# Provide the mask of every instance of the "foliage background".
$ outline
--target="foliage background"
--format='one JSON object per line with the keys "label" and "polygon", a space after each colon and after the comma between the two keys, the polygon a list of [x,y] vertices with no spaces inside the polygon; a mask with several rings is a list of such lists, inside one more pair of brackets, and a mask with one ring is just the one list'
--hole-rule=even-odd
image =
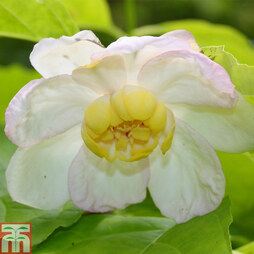
{"label": "foliage background", "polygon": [[[254,50],[252,45],[254,40],[254,1],[249,0],[107,0],[0,0],[0,131],[0,222],[33,222],[33,239],[34,253],[134,253],[219,254],[231,253],[231,246],[240,253],[254,254],[254,153],[250,152],[237,155],[218,153],[227,179],[227,196],[220,207],[215,211],[207,215],[195,218],[185,224],[177,225],[172,220],[162,217],[149,196],[143,203],[131,206],[124,210],[102,215],[84,215],[70,203],[59,209],[47,212],[34,209],[13,202],[7,193],[4,175],[8,162],[16,147],[9,142],[4,135],[4,112],[10,100],[20,88],[32,79],[41,77],[32,68],[29,61],[29,55],[35,42],[44,37],[59,37],[63,35],[72,35],[80,29],[92,29],[97,35],[105,46],[123,35],[160,35],[173,29],[186,29],[192,31],[201,47],[219,46],[215,48],[204,48],[204,52],[226,68],[237,88],[248,100],[254,103],[254,66]],[[230,235],[228,229],[230,224]]]}

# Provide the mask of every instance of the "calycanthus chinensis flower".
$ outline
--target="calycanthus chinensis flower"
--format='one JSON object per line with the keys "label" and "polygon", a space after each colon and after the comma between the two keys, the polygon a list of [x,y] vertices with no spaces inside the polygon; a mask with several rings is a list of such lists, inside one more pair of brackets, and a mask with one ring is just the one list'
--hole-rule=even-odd
{"label": "calycanthus chinensis flower", "polygon": [[220,203],[224,195],[225,181],[219,160],[214,149],[226,152],[238,153],[254,149],[253,132],[253,119],[249,118],[253,106],[236,92],[228,74],[222,67],[204,55],[190,33],[183,30],[177,30],[158,37],[147,36],[141,37],[123,37],[105,48],[91,31],[82,31],[72,37],[63,37],[59,39],[47,38],[36,44],[30,58],[33,66],[44,78],[32,81],[22,88],[9,104],[6,113],[6,123],[5,132],[11,141],[19,146],[11,160],[6,173],[8,190],[14,200],[40,209],[53,209],[61,206],[70,198],[77,207],[90,212],[103,212],[122,208],[145,199],[147,186],[156,205],[164,215],[172,218],[179,223],[184,222],[196,216],[205,214],[215,209]]}

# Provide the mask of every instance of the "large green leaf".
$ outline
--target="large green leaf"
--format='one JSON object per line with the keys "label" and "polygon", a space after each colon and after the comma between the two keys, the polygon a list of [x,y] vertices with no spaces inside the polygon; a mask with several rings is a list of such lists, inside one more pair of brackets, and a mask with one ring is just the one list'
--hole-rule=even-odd
{"label": "large green leaf", "polygon": [[254,50],[248,40],[243,34],[231,27],[224,25],[213,24],[206,21],[198,20],[182,20],[178,21],[172,21],[149,26],[141,27],[135,30],[135,35],[147,35],[151,34],[156,35],[160,35],[167,32],[178,29],[185,29],[191,32],[195,37],[198,43],[201,47],[208,46],[212,46],[225,45],[225,49],[232,54],[237,58],[239,62],[251,65],[254,65]]}
{"label": "large green leaf", "polygon": [[12,201],[6,190],[5,175],[4,173],[7,166],[8,162],[16,148],[5,136],[3,132],[3,125],[0,128],[0,222],[17,223],[29,222],[32,223],[33,238],[32,239],[33,245],[37,244],[44,240],[57,228],[61,226],[66,227],[71,225],[78,220],[83,212],[74,207],[71,202],[66,203],[64,207],[55,210],[47,211],[32,208]]}
{"label": "large green leaf", "polygon": [[25,84],[34,79],[39,78],[40,78],[40,76],[36,71],[27,69],[21,66],[17,65],[14,65],[10,66],[1,66],[0,69],[0,80],[1,84],[0,103],[0,124],[3,124],[4,120],[4,113],[8,105],[8,104],[13,97]]}
{"label": "large green leaf", "polygon": [[254,201],[252,193],[254,193],[254,154],[249,153],[239,154],[230,154],[219,152],[218,153],[226,179],[226,192],[229,196],[231,201],[231,205],[232,213],[234,220],[231,229],[233,245],[237,247],[250,241],[254,239],[254,216],[253,218],[254,210]]}
{"label": "large green leaf", "polygon": [[106,1],[104,0],[71,0],[61,0],[67,8],[72,15],[74,19],[80,27],[84,28],[88,27],[93,28],[106,29],[112,26],[113,24],[109,7]]}
{"label": "large green leaf", "polygon": [[32,243],[34,245],[38,244],[46,239],[56,228],[61,227],[68,227],[74,223],[79,219],[83,212],[74,207],[71,202],[67,202],[62,208],[48,211],[41,210],[32,208],[12,201],[8,194],[0,198],[0,222],[17,223],[25,223],[27,222],[32,223],[32,230],[33,234]]}
{"label": "large green leaf", "polygon": [[105,34],[109,34],[115,38],[125,35],[122,30],[114,25],[111,16],[110,9],[108,5],[106,0],[68,0],[61,0],[69,11],[81,29],[90,29],[98,31],[103,32],[105,38]]}
{"label": "large green leaf", "polygon": [[146,198],[142,203],[133,204],[122,210],[116,210],[115,209],[114,214],[128,216],[140,216],[159,217],[163,217],[163,216],[160,211],[155,205],[151,197],[149,191]]}
{"label": "large green leaf", "polygon": [[62,35],[72,35],[78,32],[78,28],[76,24],[72,18],[69,13],[60,0],[0,0],[0,36],[3,36],[17,38],[35,41],[37,41],[45,37],[59,37]]}
{"label": "large green leaf", "polygon": [[177,225],[171,220],[166,218],[152,217],[134,217],[114,215],[110,214],[92,215],[83,216],[76,224],[66,230],[59,229],[46,241],[35,248],[33,253],[37,254],[41,253],[45,254],[49,253],[54,254],[67,253],[71,254],[86,253],[92,254],[97,253],[112,254],[110,253],[129,254],[167,253],[174,254],[191,254],[210,253],[211,249],[213,254],[227,254],[231,253],[231,249],[229,240],[228,229],[231,219],[229,204],[229,200],[226,198],[219,208],[211,213],[201,217],[197,217],[186,223]]}

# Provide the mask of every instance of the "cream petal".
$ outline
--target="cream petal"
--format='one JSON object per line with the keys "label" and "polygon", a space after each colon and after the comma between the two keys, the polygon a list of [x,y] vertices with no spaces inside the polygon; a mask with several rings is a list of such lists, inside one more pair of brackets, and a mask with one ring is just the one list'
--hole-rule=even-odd
{"label": "cream petal", "polygon": [[218,207],[224,195],[225,185],[225,181],[219,160],[215,152],[203,137],[185,123],[176,118],[176,126],[171,149],[163,156],[159,148],[151,154],[150,158],[151,176],[149,184],[149,189],[152,197],[156,205],[164,215],[173,219],[178,223],[183,223],[196,216],[203,215],[210,212]]}
{"label": "cream petal", "polygon": [[115,209],[122,209],[131,204],[141,202],[146,197],[146,189],[150,175],[150,171],[148,165],[148,159],[145,159],[133,162],[125,162],[116,160],[112,163],[95,155],[84,145],[81,149],[71,165],[69,173],[69,189],[72,201],[78,207],[84,210],[92,212],[106,212]]}
{"label": "cream petal", "polygon": [[122,88],[126,83],[126,71],[123,57],[120,55],[113,55],[101,59],[92,63],[92,64],[74,70],[72,75],[74,80],[78,83],[90,88],[100,95],[110,94]]}
{"label": "cream petal", "polygon": [[12,157],[6,172],[7,185],[9,193],[13,200],[33,207],[48,210],[57,208],[63,205],[67,201],[69,200],[68,185],[67,180],[69,167],[73,159],[82,145],[82,139],[80,133],[81,126],[77,126],[64,133],[53,138],[41,142],[32,147],[26,148],[18,148],[13,157]]}
{"label": "cream petal", "polygon": [[209,59],[206,55],[192,51],[182,50],[176,51],[169,51],[158,56],[152,59],[144,65],[138,76],[138,84],[153,92],[158,99],[165,103],[179,103],[202,106],[208,106],[228,108],[232,108],[237,100],[237,96],[234,90],[234,86],[232,83],[228,74],[223,67]]}
{"label": "cream petal", "polygon": [[63,36],[59,39],[49,38],[43,39],[38,42],[35,46],[30,56],[30,60],[35,69],[44,77],[47,78],[58,75],[63,74],[71,74],[74,69],[83,65],[88,64],[92,61],[90,58],[93,53],[103,51],[104,49],[99,40],[90,30],[85,30],[78,33],[71,37]]}
{"label": "cream petal", "polygon": [[5,133],[12,142],[21,147],[27,147],[35,144],[44,139],[49,138],[65,131],[77,124],[81,123],[84,117],[84,110],[98,95],[86,87],[78,84],[68,75],[63,75],[52,78],[36,80],[32,81],[22,88],[10,103],[6,111],[5,120],[6,120]]}
{"label": "cream petal", "polygon": [[227,109],[207,107],[200,107],[176,104],[170,104],[168,106],[178,118],[182,119],[204,136],[213,147],[216,150],[231,153],[242,153],[248,151],[254,150],[254,106],[249,102],[238,92],[239,100],[233,109]]}

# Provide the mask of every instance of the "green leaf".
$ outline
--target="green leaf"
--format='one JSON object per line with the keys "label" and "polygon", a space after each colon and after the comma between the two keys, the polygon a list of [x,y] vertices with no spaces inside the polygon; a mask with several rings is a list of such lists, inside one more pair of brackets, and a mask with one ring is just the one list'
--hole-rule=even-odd
{"label": "green leaf", "polygon": [[135,204],[133,204],[124,209],[120,210],[116,210],[115,209],[114,214],[126,216],[140,216],[145,217],[143,216],[156,217],[164,217],[161,213],[159,209],[156,207],[149,193],[148,193],[146,198],[143,202]]}
{"label": "green leaf", "polygon": [[74,207],[74,205],[70,202],[66,203],[66,204],[63,208],[47,211],[37,209],[26,206],[12,201],[8,194],[0,198],[0,202],[1,202],[5,205],[2,209],[0,205],[0,214],[5,214],[4,218],[0,222],[17,223],[15,222],[24,223],[32,223],[33,236],[32,240],[32,244],[34,245],[38,244],[46,239],[56,228],[61,227],[68,227],[74,223],[79,219],[83,212]]}
{"label": "green leaf", "polygon": [[249,96],[247,97],[254,96],[254,66],[249,66],[245,64],[239,64],[237,60],[233,55],[228,52],[225,51],[223,46],[213,46],[211,47],[206,47],[202,48],[203,53],[213,60],[221,65],[226,69],[230,76],[232,81],[236,86],[236,89],[242,93],[244,95]]}
{"label": "green leaf", "polygon": [[236,250],[243,254],[254,254],[254,242],[250,243]]}
{"label": "green leaf", "polygon": [[[30,70],[23,67],[19,65],[14,65],[10,66],[0,66],[0,81],[2,85],[1,84],[0,103],[0,124],[4,124],[4,114],[7,107],[10,101],[19,90],[30,81],[34,79],[40,78],[40,75],[34,70]],[[4,158],[4,154],[0,153],[2,159],[2,155]]]}
{"label": "green leaf", "polygon": [[[253,232],[254,224],[254,201],[252,193],[254,193],[254,154],[249,153],[239,154],[230,154],[219,152],[218,153],[226,179],[226,192],[229,196],[231,201],[231,207],[232,213],[234,220],[231,229],[233,243],[236,248],[239,244],[244,243],[254,238],[254,230]],[[246,237],[240,243],[236,237],[236,236]]]}
{"label": "green leaf", "polygon": [[62,35],[72,35],[78,32],[78,28],[76,24],[60,0],[10,0],[0,0],[0,36],[3,36],[36,41],[46,37],[59,37]]}
{"label": "green leaf", "polygon": [[8,237],[5,239],[13,239],[14,241],[14,238],[12,237]]}
{"label": "green leaf", "polygon": [[229,26],[223,25],[213,24],[206,21],[198,20],[182,20],[178,21],[172,21],[149,26],[141,27],[135,30],[135,35],[160,35],[167,32],[178,29],[185,29],[191,32],[194,36],[197,42],[201,47],[210,46],[214,46],[225,45],[225,49],[232,54],[237,58],[239,62],[251,65],[254,65],[254,50],[247,38],[240,32],[233,28]]}
{"label": "green leaf", "polygon": [[111,15],[109,7],[106,1],[104,0],[71,0],[61,0],[69,11],[79,26],[80,27],[85,28],[87,27],[99,29],[103,29],[111,27],[113,23],[111,17]]}
{"label": "green leaf", "polygon": [[210,253],[212,249],[214,254],[229,254],[231,251],[228,230],[229,225],[232,219],[230,213],[229,204],[229,200],[225,199],[219,208],[211,213],[201,217],[197,217],[186,223],[177,225],[171,220],[167,218],[151,217],[133,217],[105,214],[97,214],[84,216],[74,225],[67,229],[59,229],[50,236],[48,240],[42,243],[34,249],[33,253],[37,254],[41,253],[45,254],[49,253],[53,254],[62,253],[76,254],[81,253],[100,253],[109,254],[113,253],[126,254],[139,254],[158,253],[162,254],[166,253],[175,254],[191,254]]}
{"label": "green leaf", "polygon": [[125,35],[122,30],[114,25],[111,16],[110,9],[108,5],[106,0],[68,0],[61,0],[69,11],[81,29],[88,29],[100,31],[111,35],[115,38]]}

